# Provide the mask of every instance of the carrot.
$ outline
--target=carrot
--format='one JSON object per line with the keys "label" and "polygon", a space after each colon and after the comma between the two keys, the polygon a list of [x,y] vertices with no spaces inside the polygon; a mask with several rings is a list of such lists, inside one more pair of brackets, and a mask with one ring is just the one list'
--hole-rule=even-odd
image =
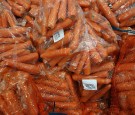
{"label": "carrot", "polygon": [[65,109],[69,108],[67,109],[75,109],[79,107],[79,103],[75,102],[57,102],[56,101],[55,106],[59,108]]}
{"label": "carrot", "polygon": [[14,91],[12,90],[7,90],[9,91],[4,91],[6,92],[2,93],[4,99],[6,103],[8,103],[10,114],[14,114],[15,115],[20,114],[18,115],[23,115],[23,112],[20,104],[18,100],[17,101],[17,96],[16,96]]}
{"label": "carrot", "polygon": [[8,44],[4,45],[6,44],[1,44],[0,47],[0,53],[6,52],[7,51],[13,48],[14,46],[14,44]]}
{"label": "carrot", "polygon": [[83,69],[84,75],[89,75],[91,72],[91,64],[89,54],[88,56]]}
{"label": "carrot", "polygon": [[66,32],[63,39],[51,45],[47,50],[51,50],[60,48],[69,43],[70,41],[71,43],[72,37],[73,36],[71,32],[73,31],[69,31],[67,32]]}
{"label": "carrot", "polygon": [[134,25],[135,25],[135,19],[134,18],[132,19],[128,19],[124,21],[123,20],[120,24],[120,27],[128,27]]}
{"label": "carrot", "polygon": [[66,96],[70,96],[70,93],[67,91],[63,90],[59,90],[53,87],[49,87],[42,84],[37,84],[38,90],[42,93],[48,93],[53,95]]}
{"label": "carrot", "polygon": [[102,62],[102,59],[98,52],[97,53],[96,49],[92,49],[89,51],[90,57],[94,63],[98,63]]}
{"label": "carrot", "polygon": [[65,29],[69,27],[73,24],[73,21],[71,19],[67,18],[63,21],[58,23],[54,28],[54,29],[48,31],[47,34],[47,38],[51,37],[54,33],[61,29]]}
{"label": "carrot", "polygon": [[110,45],[110,46],[106,48],[108,55],[115,53],[118,49],[118,47],[114,44]]}
{"label": "carrot", "polygon": [[122,63],[127,63],[134,62],[135,60],[135,56],[134,58],[135,54],[135,53],[131,53],[126,56],[125,57],[122,61]]}
{"label": "carrot", "polygon": [[[34,62],[32,61],[37,62],[38,58],[39,58],[38,53],[30,53],[30,54],[19,57],[16,58],[15,61],[24,63],[25,61],[25,63],[28,62]],[[14,60],[14,59],[13,58],[13,60]]]}
{"label": "carrot", "polygon": [[8,44],[21,43],[25,42],[25,38],[21,37],[18,37],[14,38],[0,38],[0,44],[5,44],[3,45]]}
{"label": "carrot", "polygon": [[4,28],[8,27],[8,24],[7,19],[5,13],[2,13],[1,16],[2,27]]}
{"label": "carrot", "polygon": [[115,40],[111,39],[111,38],[109,34],[104,31],[102,31],[102,38],[106,41],[110,43],[111,43]]}
{"label": "carrot", "polygon": [[108,0],[109,3],[113,5],[114,3],[118,1],[119,0]]}
{"label": "carrot", "polygon": [[[114,63],[112,62],[106,62],[101,64],[93,66],[92,65],[91,73],[94,73],[102,71],[106,71],[107,70],[108,71],[113,69],[114,67]],[[100,68],[99,69],[99,67],[100,67]]]}
{"label": "carrot", "polygon": [[116,11],[117,10],[128,1],[126,0],[118,0],[118,1],[114,3],[112,7],[112,11]]}
{"label": "carrot", "polygon": [[52,102],[62,102],[69,101],[69,97],[65,97],[56,95],[41,93],[43,94],[41,94],[45,101]]}
{"label": "carrot", "polygon": [[12,27],[16,26],[16,21],[14,16],[6,10],[4,12],[8,22],[11,27]]}
{"label": "carrot", "polygon": [[82,70],[86,61],[88,56],[88,52],[84,52],[83,51],[82,56],[79,63],[78,64],[77,68],[75,72],[75,73],[80,74],[81,71],[82,73]]}
{"label": "carrot", "polygon": [[0,103],[1,101],[0,107],[0,111],[4,114],[10,115],[11,113],[9,110],[9,109],[6,103],[2,97],[1,95],[0,98]]}
{"label": "carrot", "polygon": [[96,1],[92,1],[94,2],[91,2],[91,7],[90,5],[91,10],[93,10],[98,13],[99,13],[99,9],[97,4]]}
{"label": "carrot", "polygon": [[17,3],[22,6],[27,10],[31,9],[30,8],[30,1],[25,0],[21,1],[22,0],[16,0]]}
{"label": "carrot", "polygon": [[11,7],[7,2],[8,1],[2,0],[1,4],[5,7],[6,7],[10,12],[12,8]]}
{"label": "carrot", "polygon": [[121,13],[118,17],[118,19],[120,22],[131,18],[135,16],[135,8],[134,7],[130,9],[122,14]]}
{"label": "carrot", "polygon": [[12,27],[14,28],[2,29],[4,28],[0,29],[0,33],[1,33],[0,37],[12,37],[14,35],[18,35],[22,34],[26,32],[27,28],[23,27]]}
{"label": "carrot", "polygon": [[48,79],[49,80],[57,82],[62,82],[63,84],[67,84],[64,78],[63,80],[61,77],[65,76],[65,73],[59,72],[55,72],[55,74],[50,74],[52,75],[48,74],[46,76]]}
{"label": "carrot", "polygon": [[76,1],[74,0],[68,0],[68,17],[72,19],[74,19],[76,16],[77,12],[76,5]]}
{"label": "carrot", "polygon": [[73,114],[71,115],[82,115],[82,110],[80,109],[71,110],[73,109],[69,110],[71,109],[67,110],[63,110],[62,112],[67,114],[69,115]]}
{"label": "carrot", "polygon": [[97,0],[97,5],[98,3],[99,8],[101,11],[103,13],[113,26],[119,27],[119,24],[114,14],[110,9],[107,4],[104,0]]}
{"label": "carrot", "polygon": [[10,67],[15,68],[19,70],[27,72],[33,74],[40,74],[42,68],[40,68],[40,65],[36,65],[26,64],[19,62],[14,61],[7,59],[9,60],[5,60],[5,65]]}
{"label": "carrot", "polygon": [[[40,79],[35,81],[37,84],[41,84],[46,85],[46,86],[55,88],[59,90],[67,90],[68,92],[69,88],[68,86],[67,83],[60,81],[62,80],[57,79],[58,81],[57,83],[54,79],[54,82],[52,79],[48,80],[43,79]],[[53,87],[52,85],[53,83]],[[55,77],[55,76],[54,75],[54,77]]]}
{"label": "carrot", "polygon": [[58,16],[57,18],[58,14],[58,12],[60,5],[61,2],[58,0],[59,1],[54,1],[54,4],[52,5],[54,5],[51,10],[50,13],[48,20],[50,20],[48,22],[48,26],[46,26],[50,29],[53,29],[55,27],[57,20]]}
{"label": "carrot", "polygon": [[103,59],[104,59],[108,56],[107,51],[100,43],[97,43],[96,48],[102,58]]}
{"label": "carrot", "polygon": [[84,8],[90,7],[90,2],[85,0],[84,1],[80,0],[78,0],[79,5]]}
{"label": "carrot", "polygon": [[90,101],[91,99],[91,101],[100,99],[100,98],[110,90],[111,86],[112,85],[108,85],[104,87],[100,90],[92,97],[91,97]]}
{"label": "carrot", "polygon": [[34,115],[34,114],[38,114],[38,110],[39,112],[38,108],[38,104],[37,95],[33,89],[31,81],[29,82],[31,83],[26,83],[20,84],[22,83],[18,84],[19,89],[18,90],[20,89],[21,90],[20,95],[22,96],[21,99],[22,101],[21,102],[26,105],[27,105],[27,108],[23,108],[24,110],[24,112],[25,110],[27,114],[29,111],[29,114]]}
{"label": "carrot", "polygon": [[91,74],[91,76],[95,76],[99,78],[101,77],[102,79],[102,77],[105,78],[109,77],[109,72],[107,71],[99,71],[101,72],[97,72],[93,74]]}
{"label": "carrot", "polygon": [[135,81],[132,81],[128,82],[123,82],[116,85],[116,88],[118,92],[126,91],[133,90],[134,90],[135,82]]}
{"label": "carrot", "polygon": [[135,65],[134,63],[126,63],[119,65],[119,67],[117,68],[116,69],[117,74],[118,72],[127,71],[134,71]]}
{"label": "carrot", "polygon": [[[115,83],[118,84],[124,82],[129,82],[134,80],[135,79],[134,76],[135,72],[133,71],[125,71],[121,72],[118,72],[120,73],[116,75],[115,78]],[[128,76],[128,77],[127,78],[127,76]]]}
{"label": "carrot", "polygon": [[61,56],[67,56],[71,54],[71,49],[69,48],[60,48],[62,49],[54,50],[46,51],[42,54],[41,55],[42,58],[51,58]]}
{"label": "carrot", "polygon": [[102,31],[102,29],[100,25],[92,21],[87,18],[87,22],[88,21],[90,25],[95,31],[100,32]]}
{"label": "carrot", "polygon": [[70,75],[68,74],[66,74],[66,78],[69,88],[71,92],[71,94],[74,98],[74,100],[79,102],[79,98],[76,90],[75,87],[74,83]]}
{"label": "carrot", "polygon": [[[12,7],[12,11],[16,16],[21,17],[22,17],[24,12],[20,11],[14,7]],[[24,10],[24,9],[25,8],[21,9]]]}
{"label": "carrot", "polygon": [[68,69],[71,71],[75,72],[75,71],[77,68],[79,62],[81,58],[81,54],[79,54],[75,56],[71,59],[70,64]]}
{"label": "carrot", "polygon": [[61,21],[65,20],[66,18],[67,12],[66,14],[67,10],[67,0],[62,0],[60,6],[58,16],[58,20]]}
{"label": "carrot", "polygon": [[62,58],[63,60],[63,57],[57,57],[57,58],[50,60],[49,63],[50,66],[53,67],[61,61]]}
{"label": "carrot", "polygon": [[82,25],[82,19],[78,19],[78,20],[75,25],[74,29],[74,33],[73,31],[74,35],[73,39],[69,46],[72,50],[74,50],[78,47],[79,43],[79,39]]}
{"label": "carrot", "polygon": [[32,4],[39,5],[40,3],[40,1],[38,0],[31,0]]}
{"label": "carrot", "polygon": [[18,56],[25,52],[31,52],[28,50],[24,49],[16,50],[12,50],[12,49],[8,51],[1,54],[0,55],[1,59],[0,57],[0,60],[4,60],[4,58],[13,58],[14,56]]}

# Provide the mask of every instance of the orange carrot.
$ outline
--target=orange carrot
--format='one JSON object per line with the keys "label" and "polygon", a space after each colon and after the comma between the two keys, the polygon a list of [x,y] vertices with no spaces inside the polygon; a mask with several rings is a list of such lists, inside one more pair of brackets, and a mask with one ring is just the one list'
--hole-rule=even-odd
{"label": "orange carrot", "polygon": [[49,29],[53,29],[55,27],[57,20],[58,16],[57,18],[58,15],[58,12],[60,5],[61,2],[58,0],[59,1],[54,1],[54,4],[52,5],[54,5],[51,10],[48,20],[49,20],[48,23],[48,27]]}
{"label": "orange carrot", "polygon": [[85,0],[84,1],[80,0],[78,0],[79,5],[82,7],[90,7],[90,2]]}
{"label": "orange carrot", "polygon": [[74,72],[75,72],[76,68],[77,69],[79,62],[81,58],[81,54],[76,55],[75,58],[74,56],[70,62],[69,70],[70,70]]}
{"label": "orange carrot", "polygon": [[33,81],[28,82],[30,83],[25,83],[21,84],[23,83],[18,84],[18,89],[19,87],[18,91],[20,89],[21,90],[20,95],[21,95],[23,99],[22,100],[22,104],[23,102],[26,106],[27,104],[27,108],[23,108],[24,110],[24,112],[25,110],[27,114],[29,111],[29,114],[34,115],[34,114],[38,114],[38,110],[39,112],[38,107],[38,98],[36,98],[38,94],[36,92],[33,87],[32,83],[31,82]]}
{"label": "orange carrot", "polygon": [[26,63],[27,62],[30,62],[28,63],[35,61],[33,62],[37,62],[38,58],[39,58],[38,53],[30,53],[30,54],[19,57],[15,58],[15,62],[16,61],[25,63],[24,62]]}
{"label": "orange carrot", "polygon": [[41,94],[45,101],[52,102],[64,102],[69,101],[69,97],[67,97],[55,95],[42,93],[43,94]]}
{"label": "orange carrot", "polygon": [[100,98],[110,90],[111,86],[112,85],[108,85],[104,87],[100,90],[92,97],[91,97],[90,101],[91,99],[91,101],[100,99]]}
{"label": "orange carrot", "polygon": [[22,27],[12,27],[14,28],[2,29],[4,28],[0,29],[0,33],[1,33],[0,37],[13,37],[11,36],[15,35],[13,36],[18,35],[25,33],[27,29],[28,28]]}
{"label": "orange carrot", "polygon": [[96,48],[100,55],[101,55],[102,59],[106,58],[108,56],[107,51],[100,43],[97,43]]}
{"label": "orange carrot", "polygon": [[66,96],[70,96],[70,95],[69,91],[61,90],[59,90],[53,87],[49,87],[42,84],[37,84],[38,90],[43,93],[44,91],[44,93],[48,93],[53,95]]}
{"label": "orange carrot", "polygon": [[63,57],[57,57],[57,58],[50,60],[49,63],[50,66],[53,67],[63,59]]}
{"label": "orange carrot", "polygon": [[133,90],[134,90],[135,82],[135,81],[129,81],[131,82],[126,81],[128,82],[123,82],[116,85],[116,88],[118,92],[128,91]]}
{"label": "orange carrot", "polygon": [[132,8],[127,11],[123,13],[118,16],[118,19],[120,22],[131,18],[135,16],[135,8],[134,7]]}
{"label": "orange carrot", "polygon": [[6,103],[8,103],[9,109],[9,110],[11,113],[9,114],[16,114],[14,115],[20,114],[18,115],[23,115],[23,112],[20,104],[16,96],[14,91],[13,90],[9,90],[7,91],[6,91],[2,94]]}
{"label": "orange carrot", "polygon": [[69,27],[73,24],[73,21],[71,19],[67,18],[63,21],[58,23],[54,28],[54,29],[48,31],[47,34],[47,38],[51,37],[54,33],[61,29],[65,29]]}
{"label": "orange carrot", "polygon": [[67,0],[62,0],[60,6],[58,16],[58,20],[61,21],[65,20],[66,18],[67,12],[66,14],[67,10]]}
{"label": "orange carrot", "polygon": [[75,102],[57,102],[56,101],[55,106],[59,108],[65,109],[69,108],[67,109],[75,109],[79,107],[79,103]]}
{"label": "orange carrot", "polygon": [[67,56],[71,54],[71,49],[69,48],[60,48],[62,49],[54,50],[46,51],[42,54],[41,55],[42,58],[51,58],[61,56]]}
{"label": "orange carrot", "polygon": [[25,0],[21,1],[23,0],[16,0],[17,3],[22,6],[27,10],[31,9],[30,8],[30,1]]}
{"label": "orange carrot", "polygon": [[114,14],[111,10],[107,4],[104,0],[97,0],[97,5],[98,3],[99,8],[101,11],[103,13],[113,26],[119,27],[119,24]]}
{"label": "orange carrot", "polygon": [[8,107],[5,101],[1,95],[0,98],[0,102],[1,102],[0,106],[0,110],[3,114],[7,114],[7,115],[11,114],[11,112]]}
{"label": "orange carrot", "polygon": [[74,50],[78,47],[79,43],[79,39],[82,25],[82,19],[78,19],[78,20],[75,25],[74,30],[73,34],[74,32],[74,36],[72,42],[71,42],[69,47],[73,50]]}
{"label": "orange carrot", "polygon": [[8,58],[13,58],[14,56],[18,56],[25,52],[31,52],[28,50],[24,49],[16,50],[12,50],[12,49],[8,51],[1,54],[0,55],[1,59],[0,57],[0,60],[4,60],[5,58],[10,59]]}
{"label": "orange carrot", "polygon": [[8,22],[11,27],[12,27],[16,26],[16,22],[15,17],[6,10],[4,12]]}
{"label": "orange carrot", "polygon": [[91,72],[91,64],[89,54],[85,63],[85,65],[83,69],[84,75],[89,75]]}
{"label": "orange carrot", "polygon": [[11,60],[7,59],[9,60],[5,60],[5,65],[10,67],[15,68],[19,70],[27,72],[33,74],[40,74],[42,68],[40,68],[40,65],[36,65],[26,64],[19,62],[18,62]]}
{"label": "orange carrot", "polygon": [[68,0],[68,17],[74,19],[76,16],[77,11],[76,7],[76,3],[75,2],[77,1],[73,0]]}
{"label": "orange carrot", "polygon": [[125,63],[120,65],[118,66],[120,67],[116,68],[116,72],[129,71],[134,71],[135,67],[135,63]]}
{"label": "orange carrot", "polygon": [[1,15],[2,27],[5,28],[8,26],[7,18],[6,17],[5,13],[2,13]]}
{"label": "orange carrot", "polygon": [[1,44],[0,47],[0,53],[6,52],[7,51],[13,48],[14,46],[14,44]]}
{"label": "orange carrot", "polygon": [[[114,67],[114,63],[112,62],[107,62],[97,65],[92,66],[91,72],[94,73],[102,71],[106,71],[107,70],[108,71],[113,69]],[[99,67],[100,67],[100,68],[99,69]]]}
{"label": "orange carrot", "polygon": [[76,91],[74,83],[70,75],[68,74],[66,74],[66,79],[70,90],[72,95],[74,98],[74,100],[79,102],[79,98],[77,94],[77,91]]}
{"label": "orange carrot", "polygon": [[98,32],[101,32],[102,30],[101,26],[98,24],[92,21],[87,18],[87,20],[92,28]]}
{"label": "orange carrot", "polygon": [[101,77],[105,78],[109,77],[109,72],[107,71],[100,71],[102,72],[97,72],[93,74],[91,74],[91,76],[95,76],[101,78],[99,77],[103,78]]}
{"label": "orange carrot", "polygon": [[90,57],[94,63],[97,63],[102,62],[102,59],[98,52],[97,53],[96,49],[92,49],[89,51]]}
{"label": "orange carrot", "polygon": [[112,7],[112,11],[114,11],[118,10],[121,6],[125,4],[126,1],[127,3],[127,0],[118,0],[118,1],[114,3]]}
{"label": "orange carrot", "polygon": [[118,47],[114,44],[112,44],[112,45],[106,48],[108,55],[112,54],[118,50]]}
{"label": "orange carrot", "polygon": [[128,27],[134,25],[135,25],[135,19],[134,18],[132,19],[128,19],[124,21],[123,20],[120,24],[120,27]]}
{"label": "orange carrot", "polygon": [[[54,81],[50,79],[51,80],[39,79],[35,81],[37,84],[41,84],[46,85],[46,86],[55,88],[59,90],[64,90],[68,91],[69,89],[68,85],[66,84],[68,83],[62,82],[62,81],[58,79],[59,82]],[[52,85],[53,83],[53,87]],[[54,77],[55,77],[55,76],[54,75]],[[49,76],[49,78],[50,78],[50,77]]]}
{"label": "orange carrot", "polygon": [[25,38],[21,37],[17,37],[15,38],[0,38],[0,44],[8,44],[17,43],[21,43],[25,42]]}
{"label": "orange carrot", "polygon": [[2,0],[1,3],[4,7],[6,7],[10,12],[12,8],[11,7],[7,2],[8,1]]}
{"label": "orange carrot", "polygon": [[78,66],[75,72],[75,73],[80,74],[81,73],[84,66],[86,62],[88,56],[88,52],[84,52],[83,51],[82,56],[79,63],[78,62]]}

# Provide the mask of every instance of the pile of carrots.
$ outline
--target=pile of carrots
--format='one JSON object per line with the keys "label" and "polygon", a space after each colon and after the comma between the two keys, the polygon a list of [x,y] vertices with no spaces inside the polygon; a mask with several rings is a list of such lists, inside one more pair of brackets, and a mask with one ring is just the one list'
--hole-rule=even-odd
{"label": "pile of carrots", "polygon": [[[133,36],[113,30],[111,26],[118,27],[122,29],[134,29],[135,22],[134,19],[135,14],[134,11],[134,0],[125,1],[127,0],[0,0],[0,102],[2,103],[0,106],[0,114],[4,114],[23,115],[27,114],[36,115],[46,115],[50,112],[62,112],[71,115],[92,115],[103,114],[107,115],[111,110],[111,114],[122,114],[126,113],[128,115],[135,114],[134,105],[134,64],[135,58],[134,49],[135,37]],[[97,90],[85,90],[82,80],[96,80],[97,84]],[[64,37],[55,43],[53,35],[60,30],[64,30]],[[111,102],[111,109],[109,109],[109,99]],[[120,46],[120,56],[118,61],[119,48]],[[122,43],[118,41],[122,39]]]}

